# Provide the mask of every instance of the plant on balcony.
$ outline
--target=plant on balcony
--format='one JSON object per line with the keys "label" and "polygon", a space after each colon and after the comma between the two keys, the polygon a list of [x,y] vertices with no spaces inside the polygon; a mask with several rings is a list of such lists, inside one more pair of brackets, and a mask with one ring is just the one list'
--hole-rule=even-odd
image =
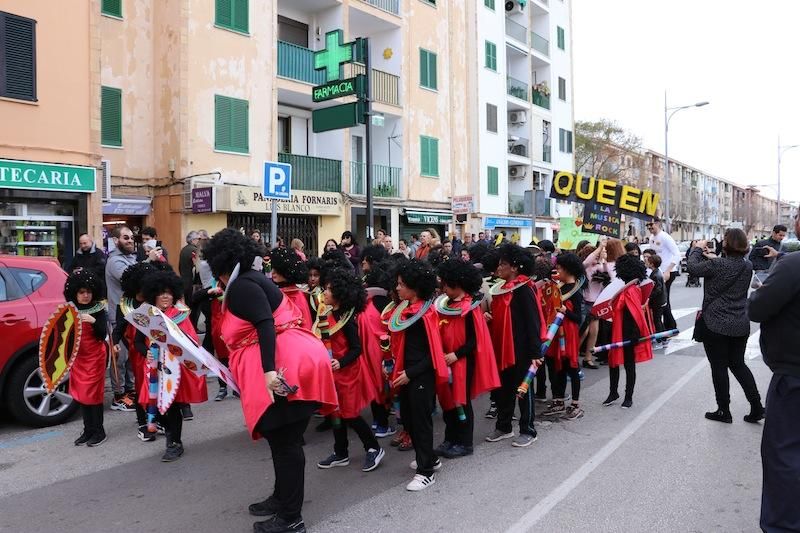
{"label": "plant on balcony", "polygon": [[546,81],[543,81],[533,86],[533,90],[545,97],[550,97],[550,90],[548,85]]}
{"label": "plant on balcony", "polygon": [[387,183],[383,183],[385,184],[380,184],[374,187],[373,189],[375,196],[384,197],[397,197],[397,190],[395,186]]}
{"label": "plant on balcony", "polygon": [[523,100],[527,100],[527,95],[525,87],[511,86],[508,91],[510,95]]}

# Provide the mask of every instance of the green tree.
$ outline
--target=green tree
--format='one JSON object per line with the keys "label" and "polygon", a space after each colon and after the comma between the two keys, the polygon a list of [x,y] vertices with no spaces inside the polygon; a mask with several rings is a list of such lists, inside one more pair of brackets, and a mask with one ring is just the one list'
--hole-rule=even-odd
{"label": "green tree", "polygon": [[638,185],[644,169],[645,159],[642,152],[642,142],[640,138],[619,126],[616,122],[606,119],[602,119],[598,121],[576,121],[575,126],[575,159],[577,171],[582,174],[618,181],[627,181]]}

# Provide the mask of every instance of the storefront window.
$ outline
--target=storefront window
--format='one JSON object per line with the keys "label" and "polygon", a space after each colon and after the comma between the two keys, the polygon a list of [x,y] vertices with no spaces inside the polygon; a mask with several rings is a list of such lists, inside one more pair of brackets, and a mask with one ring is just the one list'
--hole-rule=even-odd
{"label": "storefront window", "polygon": [[71,259],[75,249],[74,220],[74,209],[72,205],[60,203],[25,203],[21,202],[0,204],[0,213],[3,217],[0,221],[0,254],[13,255],[55,257],[62,264]]}

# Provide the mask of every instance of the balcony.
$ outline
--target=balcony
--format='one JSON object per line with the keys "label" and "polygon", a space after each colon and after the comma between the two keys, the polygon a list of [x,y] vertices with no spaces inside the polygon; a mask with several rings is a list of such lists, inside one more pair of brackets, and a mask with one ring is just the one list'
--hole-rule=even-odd
{"label": "balcony", "polygon": [[320,85],[325,83],[325,71],[318,71],[314,69],[313,51],[306,48],[282,41],[278,41],[278,70],[277,75],[281,77],[288,78],[315,85]]}
{"label": "balcony", "polygon": [[524,195],[518,195],[508,194],[508,215],[520,215],[525,214],[525,209]]}
{"label": "balcony", "polygon": [[373,6],[381,10],[391,13],[395,15],[400,15],[400,0],[360,0],[365,3]]}
{"label": "balcony", "polygon": [[527,158],[529,151],[529,140],[524,138],[513,137],[508,139],[508,150],[509,154]]}
{"label": "balcony", "polygon": [[540,35],[534,32],[531,32],[531,42],[532,48],[547,57],[550,55],[549,50],[549,41]]}
{"label": "balcony", "polygon": [[533,98],[532,97],[533,104],[545,109],[550,110],[550,96],[546,95],[542,92],[534,89],[532,94]]}
{"label": "balcony", "polygon": [[[400,77],[390,73],[375,69],[372,69],[371,84],[371,96],[373,101],[379,102],[400,107]],[[345,72],[348,77],[366,73],[364,65],[354,63],[349,65],[345,66]]]}
{"label": "balcony", "polygon": [[310,156],[285,153],[278,153],[278,160],[283,163],[288,163],[292,165],[292,189],[328,192],[342,192],[342,162],[338,160],[328,159]]}
{"label": "balcony", "polygon": [[526,45],[527,45],[527,35],[528,31],[524,26],[506,17],[506,35]]}
{"label": "balcony", "polygon": [[[383,197],[396,198],[400,197],[400,186],[402,169],[378,164],[373,164],[373,196],[378,197]],[[365,195],[366,175],[366,164],[361,162],[351,162],[350,185],[351,183],[350,192],[354,195]]]}
{"label": "balcony", "polygon": [[551,145],[543,145],[543,153],[542,160],[545,162],[551,163],[552,161],[552,150]]}
{"label": "balcony", "polygon": [[512,96],[521,100],[528,101],[528,85],[524,82],[511,77],[507,77],[507,91],[508,95]]}

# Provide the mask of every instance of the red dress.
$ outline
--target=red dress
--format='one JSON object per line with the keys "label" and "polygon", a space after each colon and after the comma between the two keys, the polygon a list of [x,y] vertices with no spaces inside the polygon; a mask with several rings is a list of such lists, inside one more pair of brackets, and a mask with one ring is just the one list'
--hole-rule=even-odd
{"label": "red dress", "polygon": [[[580,325],[571,320],[565,316],[560,327],[556,337],[548,349],[546,356],[554,359],[555,371],[561,371],[562,365],[562,360],[568,362],[570,367],[575,368],[579,368],[579,360],[578,355],[580,351]],[[569,312],[575,311],[573,302],[570,299],[562,303]]]}
{"label": "red dress", "polygon": [[299,326],[310,331],[312,329],[314,320],[313,319],[307,293],[295,285],[291,285],[284,287],[280,287],[280,289],[288,300],[292,301],[292,302],[299,312],[302,320]]}
{"label": "red dress", "polygon": [[[627,309],[637,326],[642,337],[651,334],[643,308],[646,303],[643,299],[641,288],[634,284],[626,287],[617,297],[613,305],[612,326],[612,343],[624,341],[622,332],[623,328],[624,311]],[[652,345],[650,341],[645,341],[634,346],[635,363],[645,362],[653,358]],[[624,348],[614,348],[609,351],[608,365],[612,368],[620,366],[624,363]]]}
{"label": "red dress", "polygon": [[[298,386],[297,392],[287,397],[288,401],[312,401],[320,404],[320,412],[326,415],[335,411],[338,403],[328,352],[322,342],[308,330],[299,327],[300,313],[288,298],[284,298],[278,308],[273,311],[276,333],[275,362],[276,369],[284,369],[284,377],[289,384]],[[221,334],[230,351],[229,367],[239,387],[244,418],[251,436],[254,440],[260,437],[255,428],[262,416],[273,403],[267,390],[256,329],[251,322],[240,319],[226,309],[222,316]]]}
{"label": "red dress", "polygon": [[[377,397],[377,392],[369,370],[369,364],[366,356],[363,352],[350,364],[333,372],[334,381],[339,405],[339,414],[344,420],[358,417],[361,411]],[[343,332],[339,330],[330,337],[333,358],[340,360],[350,348]],[[327,319],[330,328],[337,324],[331,313]],[[355,317],[350,319],[356,321]]]}
{"label": "red dress", "polygon": [[383,364],[384,359],[391,358],[391,353],[382,351],[380,343],[381,337],[389,334],[387,325],[383,321],[380,313],[372,302],[373,297],[368,295],[366,308],[357,317],[360,338],[362,343],[363,357],[367,364],[367,370],[376,393],[376,400],[380,402],[386,402],[384,385]]}
{"label": "red dress", "polygon": [[227,346],[223,340],[221,334],[221,326],[223,313],[222,304],[222,298],[216,297],[210,301],[211,311],[211,328],[210,333],[212,337],[212,342],[217,359],[223,361],[227,361],[230,354]]}
{"label": "red dress", "polygon": [[[69,393],[78,403],[86,405],[94,405],[103,404],[107,348],[105,339],[97,339],[94,333],[93,326],[87,321],[81,321],[81,337],[78,352],[70,372],[69,383]],[[94,318],[106,320],[104,313],[98,313],[99,317]]]}

